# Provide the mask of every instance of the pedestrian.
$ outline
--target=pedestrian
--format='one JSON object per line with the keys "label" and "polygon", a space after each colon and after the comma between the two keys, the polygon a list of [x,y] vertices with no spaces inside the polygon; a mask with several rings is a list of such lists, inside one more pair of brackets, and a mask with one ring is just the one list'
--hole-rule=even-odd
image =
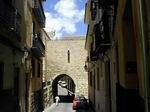
{"label": "pedestrian", "polygon": [[71,96],[72,93],[68,90],[68,96]]}
{"label": "pedestrian", "polygon": [[60,100],[59,96],[56,96],[55,98],[56,102],[56,106],[58,106]]}

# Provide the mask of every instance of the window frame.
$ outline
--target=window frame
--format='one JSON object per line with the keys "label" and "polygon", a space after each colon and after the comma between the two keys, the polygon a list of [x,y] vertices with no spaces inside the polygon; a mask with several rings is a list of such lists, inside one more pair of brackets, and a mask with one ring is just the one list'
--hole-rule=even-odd
{"label": "window frame", "polygon": [[0,91],[3,90],[3,86],[4,78],[4,63],[2,62],[0,62]]}

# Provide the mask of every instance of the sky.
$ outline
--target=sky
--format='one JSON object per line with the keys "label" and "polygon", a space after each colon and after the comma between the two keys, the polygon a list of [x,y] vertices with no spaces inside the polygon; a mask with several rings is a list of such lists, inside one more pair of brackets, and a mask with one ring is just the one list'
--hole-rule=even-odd
{"label": "sky", "polygon": [[85,25],[84,22],[84,15],[85,11],[84,9],[86,0],[46,0],[46,2],[44,4],[44,10],[46,18],[46,25],[45,30],[48,32],[55,31],[55,37],[54,35],[53,39],[60,39],[64,37],[65,36],[82,36],[86,35],[87,27],[86,23]]}

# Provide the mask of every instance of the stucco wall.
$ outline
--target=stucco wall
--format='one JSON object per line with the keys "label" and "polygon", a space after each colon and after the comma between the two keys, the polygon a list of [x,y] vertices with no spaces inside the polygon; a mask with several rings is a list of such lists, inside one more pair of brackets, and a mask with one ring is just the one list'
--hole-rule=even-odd
{"label": "stucco wall", "polygon": [[[16,90],[14,89],[16,85],[14,85],[14,80],[15,82],[14,78],[16,77],[20,78],[18,80],[18,93],[19,103],[21,104],[20,109],[22,110],[21,112],[25,111],[24,110],[25,105],[24,101],[25,95],[25,91],[24,93],[25,89],[25,76],[23,75],[24,73],[22,62],[23,53],[22,53],[17,50],[0,43],[0,55],[1,53],[0,58],[0,63],[3,63],[4,65],[3,82],[2,87],[4,91],[9,90]],[[15,71],[16,68],[19,69],[19,73],[18,75]],[[8,109],[10,105],[8,103]],[[14,94],[13,92],[13,94],[12,97]],[[7,100],[6,101],[7,103]]]}

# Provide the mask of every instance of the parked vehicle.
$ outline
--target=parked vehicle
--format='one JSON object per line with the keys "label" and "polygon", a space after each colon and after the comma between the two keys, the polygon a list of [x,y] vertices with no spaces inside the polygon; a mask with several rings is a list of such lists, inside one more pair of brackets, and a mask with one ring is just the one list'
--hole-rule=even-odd
{"label": "parked vehicle", "polygon": [[67,84],[66,81],[62,81],[61,84],[61,86],[65,88],[66,86],[67,88]]}
{"label": "parked vehicle", "polygon": [[66,81],[58,81],[59,85],[64,88],[68,86],[67,85]]}
{"label": "parked vehicle", "polygon": [[72,106],[73,110],[75,110],[83,109],[87,110],[89,105],[88,104],[87,99],[82,95],[79,95],[75,96],[75,97],[73,101],[73,108]]}

